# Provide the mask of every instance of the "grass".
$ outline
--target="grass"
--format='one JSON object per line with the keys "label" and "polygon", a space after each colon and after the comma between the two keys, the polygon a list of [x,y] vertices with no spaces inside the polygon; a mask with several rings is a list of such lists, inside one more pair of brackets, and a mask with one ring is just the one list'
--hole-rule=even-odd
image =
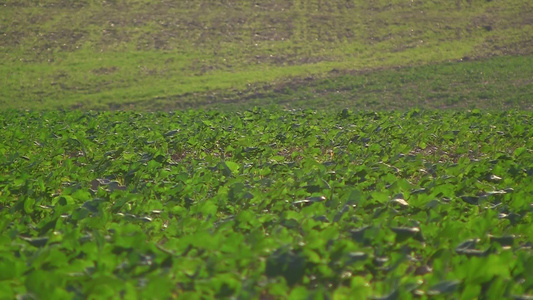
{"label": "grass", "polygon": [[[4,84],[0,87],[1,106],[5,108],[24,108],[143,109],[154,110],[162,108],[199,107],[218,101],[220,94],[232,99],[235,107],[248,105],[248,100],[238,96],[258,87],[272,86],[268,93],[307,77],[320,79],[327,78],[337,82],[337,71],[346,74],[375,72],[386,77],[397,76],[397,69],[431,65],[437,73],[450,69],[450,63],[462,60],[487,61],[486,71],[501,76],[493,81],[501,81],[501,85],[527,87],[527,82],[492,71],[492,56],[509,56],[508,73],[518,72],[526,78],[532,77],[526,68],[531,65],[533,30],[530,16],[533,12],[532,5],[522,1],[507,1],[505,6],[492,1],[422,2],[393,1],[388,3],[353,1],[314,1],[272,1],[260,4],[250,1],[216,3],[188,2],[104,1],[82,1],[74,4],[69,1],[3,1],[0,16],[0,75]],[[463,99],[453,97],[442,101],[438,96],[425,99],[431,107],[462,107]],[[514,107],[525,108],[523,97],[517,100],[509,93],[499,93],[500,101]],[[326,96],[350,104],[355,99],[348,94]],[[516,55],[526,56],[524,69],[513,63]],[[389,106],[384,101],[372,106],[373,100],[367,100],[366,107],[373,108]],[[332,83],[330,90],[345,89],[346,85]],[[377,98],[377,94],[363,90],[362,94]],[[459,84],[448,77],[444,85]],[[302,99],[308,95],[303,93],[295,98]],[[477,94],[484,90],[476,84]],[[392,93],[403,95],[401,88]],[[423,100],[417,99],[415,105],[422,105]],[[491,105],[486,100],[478,105]]]}
{"label": "grass", "polygon": [[360,71],[344,71],[336,70],[324,76],[302,77],[266,85],[258,84],[250,87],[245,91],[214,92],[206,96],[196,94],[184,97],[177,101],[171,97],[152,102],[150,106],[168,109],[194,107],[200,105],[225,109],[240,109],[244,103],[248,106],[269,104],[279,106],[321,109],[327,106],[335,108],[342,107],[352,107],[362,110],[402,110],[408,107],[435,109],[451,108],[462,109],[484,108],[489,110],[514,109],[531,110],[533,95],[533,81],[529,80],[533,59],[527,57],[498,57],[483,61],[455,62],[423,66]]}

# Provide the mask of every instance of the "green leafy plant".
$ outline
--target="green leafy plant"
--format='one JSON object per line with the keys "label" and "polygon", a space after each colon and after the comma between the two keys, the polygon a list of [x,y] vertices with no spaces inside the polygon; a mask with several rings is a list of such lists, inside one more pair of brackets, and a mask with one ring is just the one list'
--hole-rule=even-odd
{"label": "green leafy plant", "polygon": [[0,114],[0,288],[1,297],[66,298],[229,298],[349,298],[401,299],[438,297],[477,298],[528,297],[532,292],[531,203],[533,163],[531,113],[514,111],[492,113],[476,110],[463,112],[412,110],[405,112],[376,112],[255,109],[233,113],[195,110],[164,113],[104,112],[33,112],[5,111]]}

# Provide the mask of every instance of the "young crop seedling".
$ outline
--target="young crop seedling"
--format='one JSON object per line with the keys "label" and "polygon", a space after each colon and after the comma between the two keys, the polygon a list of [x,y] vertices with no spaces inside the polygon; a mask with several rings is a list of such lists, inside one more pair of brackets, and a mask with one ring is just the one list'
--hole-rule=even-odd
{"label": "young crop seedling", "polygon": [[0,290],[1,298],[180,298],[238,298],[271,299],[285,298],[352,299],[505,298],[527,299],[533,290],[531,196],[533,192],[532,115],[528,112],[462,112],[413,110],[406,112],[353,112],[349,109],[333,112],[257,108],[235,113],[196,110],[166,113],[102,112],[33,112],[5,111],[0,113]]}

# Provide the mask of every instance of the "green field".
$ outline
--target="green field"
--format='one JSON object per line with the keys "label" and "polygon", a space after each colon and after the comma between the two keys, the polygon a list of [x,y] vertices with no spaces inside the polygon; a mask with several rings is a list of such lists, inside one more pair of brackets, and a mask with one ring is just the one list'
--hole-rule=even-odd
{"label": "green field", "polygon": [[356,113],[346,110],[330,113],[302,110],[285,111],[257,109],[235,113],[193,111],[164,113],[106,112],[24,112],[8,111],[1,113],[0,176],[0,293],[1,299],[109,299],[113,298],[188,299],[211,298],[256,299],[393,299],[526,299],[533,292],[532,217],[533,172],[532,113],[504,112],[489,114],[478,111],[454,112]]}
{"label": "green field", "polygon": [[[53,108],[161,110],[218,106],[230,108],[252,107],[265,102],[277,105],[304,107],[359,106],[374,109],[405,107],[451,108],[476,107],[529,109],[531,105],[533,69],[533,4],[524,0],[492,1],[385,1],[325,0],[223,1],[85,1],[50,0],[40,1],[3,0],[0,5],[0,106],[6,108]],[[297,91],[280,99],[276,94]]]}
{"label": "green field", "polygon": [[0,0],[0,299],[377,299],[533,299],[533,2],[520,0],[484,1],[236,0],[158,0],[59,0],[27,1]]}

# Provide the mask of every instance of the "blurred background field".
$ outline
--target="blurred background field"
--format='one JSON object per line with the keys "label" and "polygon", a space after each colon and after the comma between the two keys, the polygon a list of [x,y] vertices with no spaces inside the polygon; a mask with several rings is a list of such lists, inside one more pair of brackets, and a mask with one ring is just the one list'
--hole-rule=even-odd
{"label": "blurred background field", "polygon": [[5,108],[51,108],[164,110],[201,107],[236,108],[265,104],[317,108],[351,106],[366,109],[393,109],[409,107],[436,108],[453,108],[474,107],[493,109],[511,108],[530,109],[533,92],[533,3],[520,0],[496,1],[361,1],[350,0],[196,1],[69,1],[65,0],[19,1],[4,0],[0,4],[0,107]]}

